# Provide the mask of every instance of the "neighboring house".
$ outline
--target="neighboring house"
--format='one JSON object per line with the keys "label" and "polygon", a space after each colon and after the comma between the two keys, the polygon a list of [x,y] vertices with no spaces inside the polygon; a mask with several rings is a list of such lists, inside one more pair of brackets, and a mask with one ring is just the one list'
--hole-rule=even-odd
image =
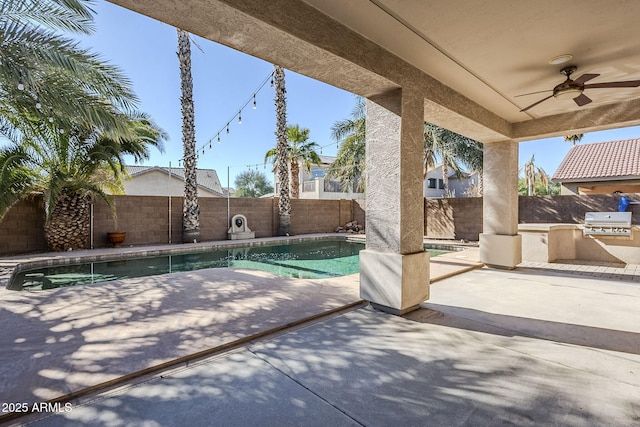
{"label": "neighboring house", "polygon": [[[342,192],[339,180],[325,178],[326,171],[336,157],[320,155],[321,162],[320,165],[312,165],[309,173],[305,166],[301,164],[299,170],[299,176],[300,190],[299,195],[300,199],[329,199],[333,200],[344,199],[364,199],[364,193],[353,191]],[[278,179],[277,174],[274,175],[275,189],[275,195],[279,194]],[[262,196],[263,197],[272,197],[273,194]]]}
{"label": "neighboring house", "polygon": [[[153,166],[126,166],[130,179],[124,181],[125,195],[171,196],[182,197],[184,193],[184,169]],[[220,183],[219,179],[215,170],[207,169],[197,169],[198,197],[227,197]]]}
{"label": "neighboring house", "polygon": [[584,194],[611,194],[617,191],[624,193],[640,193],[640,139],[625,140],[576,145],[571,148],[552,177],[552,181],[561,183],[561,195]]}
{"label": "neighboring house", "polygon": [[[452,193],[453,197],[468,197],[468,193],[471,187],[478,184],[478,173],[476,172],[470,174],[465,172],[459,180],[455,173],[449,167],[448,184],[449,192]],[[438,198],[445,197],[442,169],[442,164],[438,164],[435,168],[428,170],[424,183],[424,197],[429,198]]]}
{"label": "neighboring house", "polygon": [[341,185],[339,180],[326,178],[325,177],[327,170],[332,162],[335,161],[336,157],[330,156],[320,155],[321,162],[320,165],[312,165],[310,173],[301,164],[300,171],[300,199],[364,199],[364,193],[354,191],[356,188],[350,188],[348,192],[343,192]]}

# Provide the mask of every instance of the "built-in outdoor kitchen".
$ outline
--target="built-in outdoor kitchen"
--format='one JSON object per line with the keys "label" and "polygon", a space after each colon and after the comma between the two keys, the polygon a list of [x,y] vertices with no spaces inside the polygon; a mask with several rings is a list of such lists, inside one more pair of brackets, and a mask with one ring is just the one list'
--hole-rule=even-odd
{"label": "built-in outdoor kitchen", "polygon": [[522,238],[522,261],[553,262],[561,260],[578,260],[630,264],[640,264],[640,225],[633,223],[633,212],[604,212],[585,212],[583,224],[543,224],[537,223],[519,224],[518,231]]}

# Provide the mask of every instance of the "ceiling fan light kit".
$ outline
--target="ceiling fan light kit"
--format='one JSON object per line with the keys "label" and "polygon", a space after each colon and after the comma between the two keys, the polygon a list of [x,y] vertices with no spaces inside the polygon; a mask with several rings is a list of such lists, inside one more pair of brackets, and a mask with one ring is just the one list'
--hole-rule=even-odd
{"label": "ceiling fan light kit", "polygon": [[640,80],[613,82],[609,82],[590,84],[585,85],[585,83],[599,76],[601,74],[584,74],[573,81],[570,76],[577,70],[577,66],[566,66],[559,72],[566,76],[566,80],[553,88],[552,94],[526,107],[519,111],[523,112],[553,97],[560,99],[573,99],[578,106],[582,106],[592,102],[590,98],[583,93],[585,89],[612,88],[630,88],[640,86]]}
{"label": "ceiling fan light kit", "polygon": [[581,88],[575,88],[569,87],[569,88],[561,90],[555,91],[554,89],[554,93],[553,95],[555,98],[564,100],[567,99],[572,99],[578,97],[581,93],[582,95],[583,89]]}

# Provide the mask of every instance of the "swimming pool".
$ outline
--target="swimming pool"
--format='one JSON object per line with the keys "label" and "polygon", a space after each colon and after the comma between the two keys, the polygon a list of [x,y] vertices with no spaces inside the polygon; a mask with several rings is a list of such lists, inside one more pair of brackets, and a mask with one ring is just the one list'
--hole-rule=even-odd
{"label": "swimming pool", "polygon": [[[149,276],[211,268],[246,268],[262,270],[283,277],[313,279],[335,277],[359,273],[359,251],[365,248],[365,243],[341,239],[332,239],[301,242],[268,244],[222,248],[215,248],[205,251],[133,258],[68,265],[50,266],[23,270],[16,272],[7,288],[13,290],[22,290],[33,291],[96,283],[129,278]],[[452,251],[447,250],[427,249],[432,257]]]}

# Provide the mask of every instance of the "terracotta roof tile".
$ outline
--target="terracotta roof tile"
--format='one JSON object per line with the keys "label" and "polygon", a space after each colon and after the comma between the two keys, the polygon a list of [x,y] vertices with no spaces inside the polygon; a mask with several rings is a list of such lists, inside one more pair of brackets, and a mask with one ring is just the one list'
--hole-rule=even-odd
{"label": "terracotta roof tile", "polygon": [[603,178],[640,176],[640,139],[629,139],[625,140],[576,145],[571,148],[553,176],[553,181],[565,182],[579,180],[589,180]]}

